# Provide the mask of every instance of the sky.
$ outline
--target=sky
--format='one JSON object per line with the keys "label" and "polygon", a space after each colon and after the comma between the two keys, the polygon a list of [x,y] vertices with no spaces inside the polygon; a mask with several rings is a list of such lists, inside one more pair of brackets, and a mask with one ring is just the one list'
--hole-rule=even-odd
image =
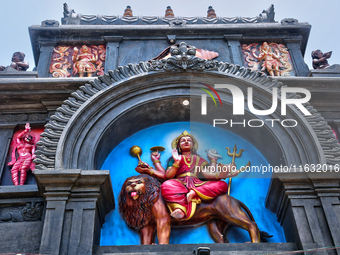
{"label": "sky", "polygon": [[335,64],[340,64],[340,50],[338,47],[340,36],[338,24],[338,13],[340,13],[340,0],[262,0],[258,1],[248,0],[238,0],[234,1],[226,0],[170,0],[172,1],[154,0],[91,0],[5,0],[0,0],[0,65],[6,66],[10,64],[12,55],[15,51],[20,51],[26,54],[25,60],[30,63],[29,72],[35,66],[30,39],[29,38],[28,27],[32,25],[40,25],[43,20],[57,20],[61,25],[61,19],[63,16],[63,3],[67,2],[68,6],[77,13],[85,14],[122,15],[127,5],[131,6],[134,16],[164,16],[166,8],[169,4],[174,12],[175,16],[206,16],[207,10],[210,5],[215,9],[217,16],[228,17],[242,16],[243,17],[255,17],[274,3],[275,13],[275,21],[279,22],[285,18],[294,18],[301,22],[308,22],[312,27],[304,59],[307,65],[311,68],[311,53],[313,50],[320,49],[324,52],[333,51],[332,57],[328,61],[330,65]]}

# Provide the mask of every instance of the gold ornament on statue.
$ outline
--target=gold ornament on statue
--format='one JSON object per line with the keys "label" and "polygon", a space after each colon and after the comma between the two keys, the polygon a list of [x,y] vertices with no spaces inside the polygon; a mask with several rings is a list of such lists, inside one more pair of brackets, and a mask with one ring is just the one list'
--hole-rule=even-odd
{"label": "gold ornament on statue", "polygon": [[149,149],[153,152],[159,152],[157,151],[161,152],[165,150],[165,148],[161,146],[155,146]]}
{"label": "gold ornament on statue", "polygon": [[136,146],[132,146],[130,149],[130,153],[133,157],[137,157],[139,160],[140,162],[141,160],[140,156],[142,153],[142,149],[138,146],[134,145]]}
{"label": "gold ornament on statue", "polygon": [[[240,149],[240,150],[237,154],[237,147],[236,143],[233,149],[233,153],[230,153],[230,148],[228,147],[225,148],[228,150],[228,156],[231,156],[232,158],[232,163],[235,163],[235,158],[237,157],[241,157],[242,153],[244,150],[245,149]],[[250,167],[251,162],[249,161],[246,166],[245,166],[240,169],[235,171],[242,172],[248,168],[249,167]],[[226,194],[230,195],[230,192],[232,179],[231,177],[229,178],[228,193]]]}

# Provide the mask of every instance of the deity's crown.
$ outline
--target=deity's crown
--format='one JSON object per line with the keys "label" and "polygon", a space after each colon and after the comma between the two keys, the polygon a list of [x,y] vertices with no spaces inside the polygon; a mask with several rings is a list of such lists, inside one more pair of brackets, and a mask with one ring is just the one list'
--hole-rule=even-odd
{"label": "deity's crown", "polygon": [[183,133],[172,141],[172,147],[173,149],[177,148],[179,140],[183,137],[187,136],[191,137],[192,140],[194,145],[194,151],[197,151],[198,147],[198,144],[195,138],[190,134],[186,131],[183,132]]}

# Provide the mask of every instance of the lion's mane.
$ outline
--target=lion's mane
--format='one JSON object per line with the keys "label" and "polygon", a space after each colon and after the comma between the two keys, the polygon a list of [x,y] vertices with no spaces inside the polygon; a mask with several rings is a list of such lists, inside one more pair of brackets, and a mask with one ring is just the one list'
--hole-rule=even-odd
{"label": "lion's mane", "polygon": [[[143,175],[133,176],[126,179],[122,187],[119,197],[119,210],[123,218],[129,226],[138,230],[143,227],[149,224],[150,221],[153,220],[152,207],[154,202],[158,199],[161,187],[161,183],[155,178],[145,174],[141,174]],[[127,182],[132,179],[144,179],[145,183],[145,194],[141,194],[137,200],[133,200],[125,190]]]}

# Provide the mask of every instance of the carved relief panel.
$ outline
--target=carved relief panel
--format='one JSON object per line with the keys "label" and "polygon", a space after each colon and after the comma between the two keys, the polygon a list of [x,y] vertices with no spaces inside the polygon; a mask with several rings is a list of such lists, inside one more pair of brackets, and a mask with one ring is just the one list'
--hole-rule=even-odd
{"label": "carved relief panel", "polygon": [[260,43],[242,44],[242,50],[246,67],[256,70],[261,71],[271,76],[295,76],[292,63],[291,57],[287,48],[284,44],[262,42],[264,43]]}
{"label": "carved relief panel", "polygon": [[69,46],[61,45],[55,47],[53,53],[49,71],[52,77],[88,77],[99,76],[104,74],[105,59],[106,53],[106,45],[90,45],[92,46],[84,45],[79,45]]}

